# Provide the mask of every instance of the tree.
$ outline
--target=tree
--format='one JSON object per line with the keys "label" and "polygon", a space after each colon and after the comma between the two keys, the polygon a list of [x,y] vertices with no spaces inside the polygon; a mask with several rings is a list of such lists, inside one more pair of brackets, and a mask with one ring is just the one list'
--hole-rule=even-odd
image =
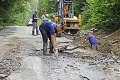
{"label": "tree", "polygon": [[108,28],[112,30],[114,30],[118,29],[120,24],[119,22],[120,20],[119,21],[120,15],[120,1],[118,0],[104,0],[106,1],[102,0],[87,0],[88,2],[88,3],[84,8],[84,12],[82,14],[83,19],[82,17],[82,19],[83,27],[86,28],[96,27],[97,29],[98,25],[103,27],[104,29],[108,29]]}
{"label": "tree", "polygon": [[29,13],[30,9],[28,9],[29,5],[29,2],[33,0],[1,0],[0,3],[0,13],[1,11],[0,16],[0,25],[4,25],[2,26],[7,25],[11,25],[22,24],[24,22],[25,24],[25,22],[28,17],[28,15],[27,10]]}
{"label": "tree", "polygon": [[39,12],[39,16],[41,16],[42,15],[44,10],[46,10],[49,15],[52,16],[56,11],[56,0],[39,0],[39,6],[38,4]]}
{"label": "tree", "polygon": [[87,3],[86,0],[73,0],[74,4],[74,9],[75,15],[78,15],[82,13],[83,11],[83,9],[82,9],[85,5]]}

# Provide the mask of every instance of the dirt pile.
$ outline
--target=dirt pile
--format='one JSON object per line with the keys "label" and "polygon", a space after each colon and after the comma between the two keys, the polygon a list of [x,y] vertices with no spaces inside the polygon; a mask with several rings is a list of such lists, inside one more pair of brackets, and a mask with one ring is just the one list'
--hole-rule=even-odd
{"label": "dirt pile", "polygon": [[[120,29],[112,33],[111,34],[106,31],[102,29],[101,30],[97,30],[92,34],[95,35],[96,38],[98,42],[98,51],[99,51],[103,53],[111,53],[117,55],[119,55],[120,57]],[[70,36],[72,37],[69,36],[68,38],[73,40],[73,41],[75,45],[80,45],[80,44],[84,46],[86,50],[87,49],[90,49],[90,44],[87,43],[85,44],[82,43],[85,39],[87,36],[87,32],[89,31],[82,30],[79,32],[79,36]]]}
{"label": "dirt pile", "polygon": [[[105,34],[97,35],[98,41],[99,41],[99,45],[98,48],[99,46],[98,50],[104,53],[111,53],[117,55],[119,55],[120,57],[120,29],[116,31],[111,34],[107,35]],[[104,36],[103,37],[103,35],[104,35]],[[102,37],[101,38],[101,36],[102,36]]]}

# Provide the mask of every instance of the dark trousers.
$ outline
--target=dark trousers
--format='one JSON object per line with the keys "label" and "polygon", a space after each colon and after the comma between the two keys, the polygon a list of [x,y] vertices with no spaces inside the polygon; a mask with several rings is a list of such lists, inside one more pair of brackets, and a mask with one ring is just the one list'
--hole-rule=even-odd
{"label": "dark trousers", "polygon": [[[43,43],[43,50],[45,48],[44,45],[45,43],[46,45],[48,41],[48,37],[50,41],[49,45],[50,49],[49,53],[53,53],[53,45],[52,45],[50,32],[44,29],[43,26],[40,26],[39,29],[42,35]],[[44,53],[44,52],[43,51],[43,53]]]}
{"label": "dark trousers", "polygon": [[41,26],[40,25],[39,29],[42,35],[43,42],[46,43],[48,42],[48,37],[51,43],[51,37],[50,32],[46,30]]}

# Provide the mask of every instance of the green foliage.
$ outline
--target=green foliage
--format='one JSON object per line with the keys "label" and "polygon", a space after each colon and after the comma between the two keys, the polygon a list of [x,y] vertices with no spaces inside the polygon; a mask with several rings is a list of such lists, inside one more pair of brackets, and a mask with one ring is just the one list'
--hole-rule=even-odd
{"label": "green foliage", "polygon": [[49,16],[50,19],[52,19],[54,15],[54,13],[50,13]]}
{"label": "green foliage", "polygon": [[40,18],[37,23],[38,28],[42,22],[42,20]]}
{"label": "green foliage", "polygon": [[11,25],[23,25],[24,24],[25,26],[26,22],[30,16],[30,14],[29,14],[31,11],[30,3],[29,2],[33,0],[1,0],[0,3],[0,13],[1,11],[0,16],[0,26]]}
{"label": "green foliage", "polygon": [[74,4],[74,12],[77,17],[80,13],[81,14],[82,11],[83,13],[83,9],[82,9],[85,5],[86,4],[86,0],[73,0]]}
{"label": "green foliage", "polygon": [[[73,0],[74,4],[74,12],[76,17],[79,14],[83,15],[82,16],[82,28],[84,29],[88,29],[93,27],[98,28],[98,26],[100,26],[105,29],[109,29],[114,30],[118,29],[120,24],[120,0]],[[0,26],[11,25],[25,25],[27,20],[30,18],[32,18],[32,14],[37,10],[38,12],[38,16],[41,17],[43,13],[44,10],[47,10],[47,14],[48,13],[51,19],[55,12],[56,14],[56,0],[1,0],[0,3]],[[40,22],[41,24],[41,21]]]}
{"label": "green foliage", "polygon": [[45,9],[51,18],[52,13],[53,14],[56,13],[56,0],[39,0],[38,10],[39,14],[39,16],[43,16],[42,15],[44,11]]}
{"label": "green foliage", "polygon": [[88,3],[84,8],[84,12],[82,14],[82,24],[84,29],[93,27],[98,28],[98,26],[100,26],[104,28],[104,29],[108,29],[108,28],[112,30],[115,30],[119,28],[120,22],[119,24],[120,20],[120,1],[118,0],[104,0],[106,1],[102,0],[87,0],[88,2]]}

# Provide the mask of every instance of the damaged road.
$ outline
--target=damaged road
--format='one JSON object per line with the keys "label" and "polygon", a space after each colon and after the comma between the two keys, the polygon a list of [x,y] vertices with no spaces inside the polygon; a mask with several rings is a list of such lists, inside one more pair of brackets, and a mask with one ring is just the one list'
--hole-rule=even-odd
{"label": "damaged road", "polygon": [[111,54],[105,54],[97,51],[93,51],[85,49],[85,47],[79,44],[79,46],[74,45],[72,40],[65,38],[66,37],[57,38],[57,42],[60,52],[59,51],[59,56],[57,59],[53,56],[44,56],[42,53],[42,39],[41,35],[32,36],[31,33],[32,27],[29,27],[15,26],[13,27],[5,27],[4,29],[0,30],[0,42],[1,40],[0,49],[0,60],[1,58],[0,67],[0,79],[3,80],[120,80],[120,65],[119,61],[120,61],[118,56],[114,56]]}

